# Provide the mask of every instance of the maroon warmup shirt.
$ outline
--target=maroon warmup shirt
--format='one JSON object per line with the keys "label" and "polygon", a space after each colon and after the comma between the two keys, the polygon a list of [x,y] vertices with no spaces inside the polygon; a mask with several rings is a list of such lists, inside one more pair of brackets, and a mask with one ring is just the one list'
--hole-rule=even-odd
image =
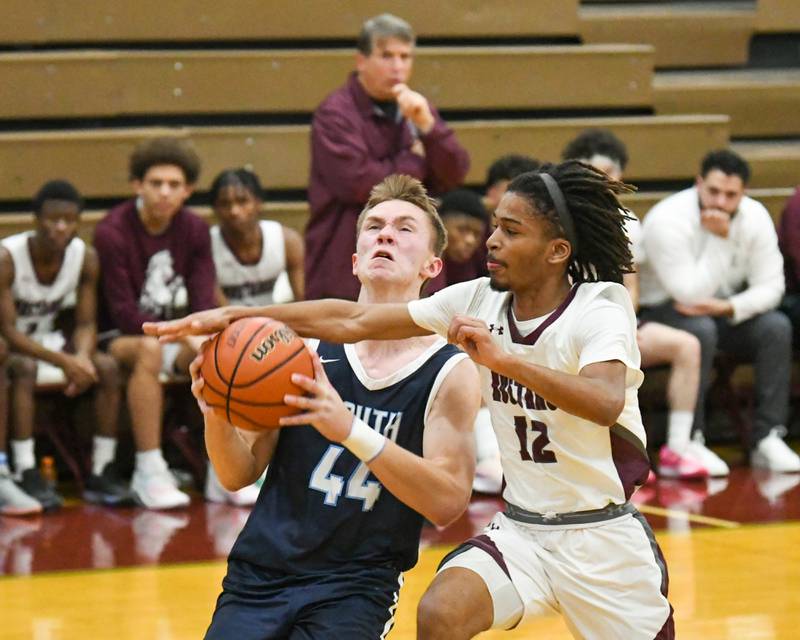
{"label": "maroon warmup shirt", "polygon": [[96,226],[94,242],[100,260],[101,278],[99,301],[99,329],[105,336],[142,334],[142,322],[177,318],[192,312],[215,307],[214,291],[215,271],[210,245],[209,226],[198,216],[185,207],[176,214],[166,231],[159,235],[152,235],[147,232],[140,219],[136,208],[136,201],[132,199],[113,208]]}
{"label": "maroon warmup shirt", "polygon": [[[436,122],[429,134],[421,135],[406,119],[392,120],[370,99],[353,72],[346,84],[326,98],[314,113],[311,138],[312,154],[309,193],[311,216],[305,232],[305,262],[306,298],[339,297],[356,300],[360,285],[352,273],[351,257],[355,250],[356,222],[373,186],[390,174],[407,174],[422,180],[433,195],[456,188],[463,182],[469,167],[469,156],[433,107]],[[413,153],[410,149],[417,136],[425,147],[425,158]]]}

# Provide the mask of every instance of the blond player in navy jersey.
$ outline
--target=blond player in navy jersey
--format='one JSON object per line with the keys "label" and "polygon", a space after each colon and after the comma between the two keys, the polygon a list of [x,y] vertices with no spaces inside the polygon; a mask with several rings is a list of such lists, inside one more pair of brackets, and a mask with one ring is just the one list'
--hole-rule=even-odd
{"label": "blond player in navy jersey", "polygon": [[505,511],[494,518],[483,534],[467,541],[445,559],[418,609],[418,638],[468,639],[489,628],[510,628],[537,616],[560,613],[576,638],[674,638],[673,612],[666,596],[668,581],[665,563],[649,527],[628,500],[650,471],[636,393],[642,379],[635,336],[636,322],[630,299],[620,282],[632,259],[624,228],[625,216],[616,195],[626,187],[584,164],[572,161],[521,175],[512,181],[495,214],[496,228],[487,242],[489,277],[447,288],[429,298],[400,305],[364,305],[333,300],[258,309],[227,308],[146,329],[166,337],[216,331],[243,315],[265,315],[285,321],[303,335],[318,335],[327,340],[348,342],[370,338],[396,339],[435,331],[462,347],[481,368],[482,390],[499,441],[505,478]]}

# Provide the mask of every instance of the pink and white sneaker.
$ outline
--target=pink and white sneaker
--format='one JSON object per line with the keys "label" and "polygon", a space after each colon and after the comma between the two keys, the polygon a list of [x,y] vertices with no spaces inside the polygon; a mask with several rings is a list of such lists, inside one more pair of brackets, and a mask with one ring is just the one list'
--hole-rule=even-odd
{"label": "pink and white sneaker", "polygon": [[668,478],[685,479],[702,479],[706,478],[710,475],[707,467],[697,457],[693,456],[691,450],[687,450],[679,453],[665,445],[660,449],[659,456],[659,463],[658,468],[660,476]]}

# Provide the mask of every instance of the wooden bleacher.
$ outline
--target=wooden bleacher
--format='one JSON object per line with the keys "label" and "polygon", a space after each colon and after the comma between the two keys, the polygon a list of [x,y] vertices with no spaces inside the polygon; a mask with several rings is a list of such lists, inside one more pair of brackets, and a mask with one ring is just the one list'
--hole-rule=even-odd
{"label": "wooden bleacher", "polygon": [[661,68],[729,66],[747,63],[748,46],[755,27],[756,14],[752,6],[739,3],[716,3],[690,2],[686,3],[616,4],[602,4],[583,6],[580,11],[580,30],[582,41],[586,43],[630,43],[647,44],[654,47],[656,67]]}

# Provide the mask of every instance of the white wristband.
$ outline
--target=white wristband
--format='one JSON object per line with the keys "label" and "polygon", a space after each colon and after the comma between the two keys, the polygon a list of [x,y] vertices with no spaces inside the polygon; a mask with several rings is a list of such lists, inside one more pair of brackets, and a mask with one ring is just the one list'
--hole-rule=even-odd
{"label": "white wristband", "polygon": [[386,437],[373,429],[361,419],[354,417],[352,422],[350,435],[340,443],[347,448],[362,461],[369,463],[380,454],[384,447],[386,442]]}

